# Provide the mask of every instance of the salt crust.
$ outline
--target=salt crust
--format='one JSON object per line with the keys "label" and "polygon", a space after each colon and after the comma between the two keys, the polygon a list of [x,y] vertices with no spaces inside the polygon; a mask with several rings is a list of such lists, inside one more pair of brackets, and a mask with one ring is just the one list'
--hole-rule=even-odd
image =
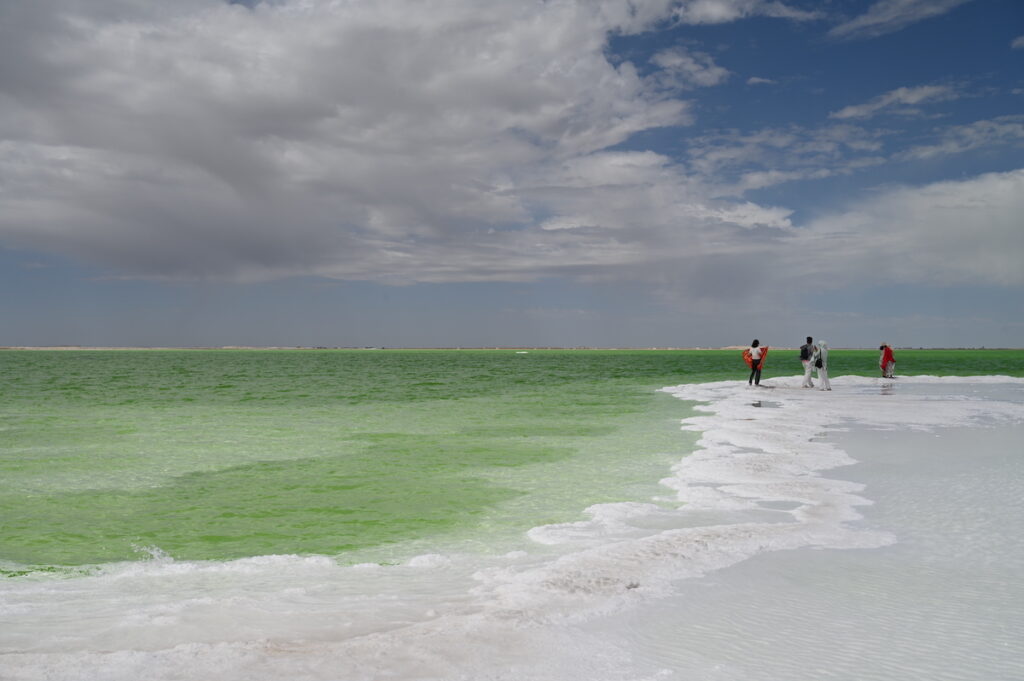
{"label": "salt crust", "polygon": [[[766,380],[760,388],[734,381],[682,385],[663,389],[680,399],[697,402],[698,415],[683,420],[682,429],[702,433],[695,452],[678,463],[662,484],[674,493],[652,504],[626,503],[597,505],[586,509],[587,520],[535,528],[528,535],[540,544],[570,546],[576,549],[529,573],[506,569],[506,575],[488,574],[485,580],[504,581],[495,591],[508,607],[539,607],[541,601],[550,603],[553,594],[581,598],[589,594],[614,594],[632,586],[652,593],[665,591],[675,579],[698,576],[765,551],[805,547],[864,548],[885,546],[897,540],[891,535],[854,526],[861,516],[856,507],[870,504],[860,484],[823,477],[820,472],[856,462],[825,438],[828,431],[857,427],[928,430],[943,426],[967,426],[995,422],[1024,420],[1024,405],[963,397],[954,387],[975,384],[1024,383],[1024,379],[999,376],[975,377],[918,377],[889,380],[849,376],[834,378],[832,392],[800,389],[801,376]],[[949,386],[950,394],[936,397],[915,392],[912,387],[924,385]],[[692,517],[718,519],[722,522],[693,526]],[[759,522],[735,522],[759,513],[772,518]],[[665,528],[651,533],[650,527]]]}
{"label": "salt crust", "polygon": [[[678,463],[662,482],[667,494],[650,502],[603,504],[586,509],[584,521],[536,527],[528,533],[536,548],[489,559],[427,554],[389,568],[343,567],[325,557],[267,556],[222,563],[178,563],[154,551],[153,561],[108,567],[88,576],[56,583],[26,583],[24,592],[4,602],[7,614],[36,613],[42,603],[60,617],[63,609],[91,609],[97,629],[23,647],[1,646],[3,664],[12,679],[162,679],[181,678],[258,679],[485,678],[550,679],[639,678],[608,641],[586,642],[564,625],[670,592],[672,581],[702,575],[765,551],[804,547],[871,548],[897,541],[892,535],[858,526],[858,507],[871,503],[860,484],[822,477],[822,472],[854,461],[826,439],[828,431],[857,427],[930,430],[938,427],[1024,421],[1024,404],[971,398],[970,384],[1024,384],[1022,379],[1003,377],[922,377],[893,380],[835,377],[832,392],[799,389],[801,377],[770,379],[757,389],[735,381],[666,387],[664,391],[697,404],[681,428],[702,433],[695,452]],[[919,390],[931,385],[949,389],[926,395]]]}

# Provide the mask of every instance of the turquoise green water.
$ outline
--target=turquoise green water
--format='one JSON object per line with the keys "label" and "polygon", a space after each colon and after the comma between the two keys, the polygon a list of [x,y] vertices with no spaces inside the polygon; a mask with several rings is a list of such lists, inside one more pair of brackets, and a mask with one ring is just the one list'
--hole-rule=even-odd
{"label": "turquoise green water", "polygon": [[[677,429],[689,407],[656,389],[684,382],[746,378],[737,352],[703,351],[308,351],[4,351],[0,352],[0,561],[9,566],[64,566],[137,559],[157,549],[177,559],[228,559],[254,555],[291,553],[380,558],[392,547],[446,540],[472,543],[484,551],[539,524],[578,519],[581,509],[598,502],[650,498],[669,466],[691,449],[695,436]],[[907,373],[1024,373],[1020,353],[955,353],[898,351],[898,370]],[[832,352],[832,373],[875,373],[876,352]],[[765,376],[796,373],[799,364],[782,351],[770,358]]]}

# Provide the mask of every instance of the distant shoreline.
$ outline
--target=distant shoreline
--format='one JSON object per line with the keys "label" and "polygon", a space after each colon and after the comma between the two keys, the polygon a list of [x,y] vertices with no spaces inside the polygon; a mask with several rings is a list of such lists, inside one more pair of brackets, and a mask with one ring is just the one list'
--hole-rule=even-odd
{"label": "distant shoreline", "polygon": [[[173,350],[188,351],[244,350],[265,351],[276,350],[297,351],[301,350],[390,351],[425,350],[448,351],[468,350],[473,351],[616,351],[742,351],[748,346],[702,347],[636,347],[546,346],[482,346],[414,347],[367,346],[363,347],[345,346],[148,346],[95,346],[61,345],[59,346],[0,346],[0,351],[163,351]],[[1019,350],[1022,348],[956,347],[915,347],[893,346],[897,350]],[[833,347],[832,350],[874,350],[874,347]],[[797,351],[796,347],[771,346],[773,350],[787,350]]]}
{"label": "distant shoreline", "polygon": [[439,350],[443,351],[474,350],[504,351],[583,350],[626,350],[673,351],[696,350],[742,350],[747,346],[725,347],[602,347],[580,346],[574,347],[564,346],[449,346],[443,347],[367,346],[233,346],[89,346],[63,345],[61,346],[0,346],[0,350],[51,351],[126,351],[159,350],[341,350],[393,351],[412,350]]}

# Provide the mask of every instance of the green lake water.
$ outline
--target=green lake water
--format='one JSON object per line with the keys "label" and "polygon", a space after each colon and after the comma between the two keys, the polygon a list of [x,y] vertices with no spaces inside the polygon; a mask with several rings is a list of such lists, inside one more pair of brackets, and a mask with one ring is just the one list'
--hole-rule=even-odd
{"label": "green lake water", "polygon": [[[531,526],[578,519],[583,508],[598,502],[651,499],[672,464],[691,450],[698,435],[679,431],[679,420],[691,414],[690,406],[656,390],[666,385],[709,380],[747,380],[738,351],[533,351],[269,350],[10,351],[0,351],[0,568],[17,575],[28,566],[72,566],[140,559],[158,551],[176,559],[221,560],[268,554],[324,554],[346,560],[386,560],[438,542],[455,542],[480,551],[503,550]],[[897,374],[1024,374],[1024,353],[1013,351],[932,351],[897,351]],[[831,374],[877,375],[877,351],[831,351]],[[776,351],[768,360],[765,377],[799,372],[795,351]]]}

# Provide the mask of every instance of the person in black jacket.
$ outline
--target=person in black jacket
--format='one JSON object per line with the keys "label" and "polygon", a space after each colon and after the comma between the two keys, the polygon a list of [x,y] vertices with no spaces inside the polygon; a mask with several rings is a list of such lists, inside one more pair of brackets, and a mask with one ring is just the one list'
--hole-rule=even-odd
{"label": "person in black jacket", "polygon": [[813,338],[809,335],[806,339],[806,344],[800,347],[800,357],[804,370],[804,376],[802,386],[804,388],[813,388],[814,385],[811,379],[812,372],[814,369],[814,364],[812,360],[816,349],[813,343]]}

